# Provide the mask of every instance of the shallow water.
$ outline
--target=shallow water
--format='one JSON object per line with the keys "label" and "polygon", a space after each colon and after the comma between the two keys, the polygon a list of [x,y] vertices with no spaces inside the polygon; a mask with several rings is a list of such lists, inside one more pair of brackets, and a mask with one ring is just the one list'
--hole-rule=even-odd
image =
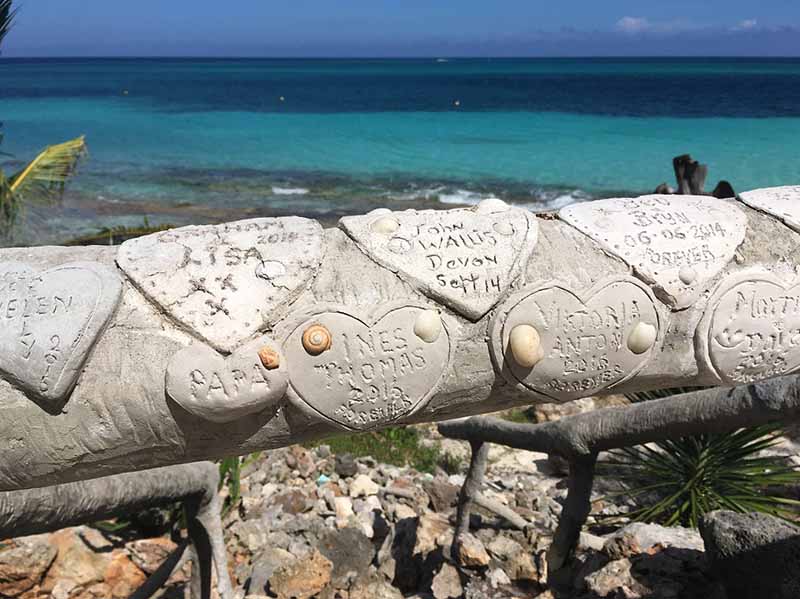
{"label": "shallow water", "polygon": [[795,148],[800,130],[800,60],[739,59],[517,60],[89,60],[0,60],[0,119],[6,124],[4,150],[13,154],[8,170],[46,144],[85,133],[92,151],[63,208],[32,213],[31,228],[43,240],[107,225],[141,223],[146,214],[154,221],[188,222],[251,214],[305,213],[328,219],[377,206],[458,205],[493,195],[540,210],[594,197],[649,192],[662,181],[672,182],[671,158],[686,151],[710,165],[709,189],[721,178],[729,179],[737,190],[799,181],[800,167]]}

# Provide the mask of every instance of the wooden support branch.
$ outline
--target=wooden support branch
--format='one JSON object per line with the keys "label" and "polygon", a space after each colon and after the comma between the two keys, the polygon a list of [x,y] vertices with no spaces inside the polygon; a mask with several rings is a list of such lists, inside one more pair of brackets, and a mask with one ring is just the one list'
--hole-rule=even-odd
{"label": "wooden support branch", "polygon": [[[189,535],[195,555],[191,587],[195,589],[192,599],[210,599],[212,566],[217,572],[217,589],[221,599],[232,599],[233,591],[227,568],[227,559],[220,514],[221,507],[218,495],[219,473],[217,464],[204,462],[160,468],[41,488],[0,493],[0,539],[55,531],[67,527],[125,515],[147,508],[181,503],[186,507]],[[151,576],[136,596],[144,599],[152,594],[169,576],[179,562],[184,549],[180,546],[163,567]]]}
{"label": "wooden support branch", "polygon": [[459,549],[463,535],[469,532],[471,510],[473,501],[480,492],[484,479],[488,457],[489,445],[479,441],[470,441],[471,451],[470,467],[460,492],[457,506],[456,527],[453,538],[452,553],[453,558],[457,561]]}
{"label": "wooden support branch", "polygon": [[554,571],[563,567],[572,554],[577,545],[581,530],[591,511],[591,498],[596,460],[596,453],[589,456],[573,459],[570,463],[570,471],[568,481],[568,492],[553,540],[547,555],[548,567]]}
{"label": "wooden support branch", "polygon": [[[602,451],[702,433],[723,432],[775,421],[787,422],[800,418],[800,376],[792,375],[761,383],[730,389],[712,389],[683,394],[621,407],[605,408],[540,424],[521,424],[488,417],[477,417],[438,424],[439,432],[447,437],[465,440],[484,449],[487,443],[495,443],[526,450],[558,454],[568,459],[570,463],[568,494],[548,557],[549,566],[554,570],[563,567],[576,546],[581,529],[590,511],[590,500],[597,454]],[[461,495],[467,487],[466,481]]]}

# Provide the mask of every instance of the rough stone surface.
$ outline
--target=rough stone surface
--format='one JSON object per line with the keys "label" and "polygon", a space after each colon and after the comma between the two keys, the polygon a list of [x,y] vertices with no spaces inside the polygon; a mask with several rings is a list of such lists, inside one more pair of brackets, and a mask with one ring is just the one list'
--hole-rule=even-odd
{"label": "rough stone surface", "polygon": [[747,228],[747,218],[735,203],[702,196],[684,196],[654,195],[631,199],[612,199],[576,204],[563,208],[559,213],[561,218],[590,236],[608,251],[622,258],[647,282],[653,284],[656,295],[678,310],[693,304],[708,282],[731,261],[737,248],[744,240]]}
{"label": "rough stone surface", "polygon": [[699,551],[703,551],[704,545],[703,540],[697,530],[683,527],[665,527],[660,525],[635,522],[625,526],[609,536],[609,541],[628,537],[630,541],[640,548],[640,552],[644,552],[655,545],[659,544],[665,547],[672,547]]}
{"label": "rough stone surface", "polygon": [[354,498],[371,496],[377,494],[380,488],[370,477],[365,474],[360,474],[351,481],[349,489],[349,495]]}
{"label": "rough stone surface", "polygon": [[56,557],[58,550],[48,542],[47,534],[17,539],[0,547],[0,595],[10,597],[16,597],[38,585]]}
{"label": "rough stone surface", "polygon": [[[525,518],[530,528],[524,532],[508,527],[492,513],[477,508],[467,537],[471,567],[458,566],[454,577],[451,550],[455,506],[434,508],[423,489],[432,479],[461,485],[466,462],[462,459],[460,472],[446,477],[441,471],[434,477],[411,468],[379,463],[368,457],[351,458],[354,468],[385,489],[403,490],[403,496],[387,493],[349,498],[350,482],[335,474],[336,457],[326,445],[312,448],[294,447],[267,452],[248,461],[241,476],[242,503],[226,515],[225,528],[229,570],[236,588],[235,599],[248,592],[253,597],[297,594],[325,599],[399,599],[401,595],[430,599],[434,594],[462,593],[467,599],[507,599],[525,597],[599,599],[589,588],[608,593],[606,597],[640,597],[669,599],[724,599],[715,593],[701,552],[667,545],[694,547],[697,539],[685,539],[680,531],[651,526],[638,531],[643,548],[634,539],[638,526],[598,538],[584,532],[577,553],[575,568],[548,575],[545,556],[565,494],[564,478],[541,466],[543,456],[497,446],[490,452],[484,494]],[[22,599],[101,599],[126,596],[175,546],[167,536],[150,538],[129,530],[117,535],[82,527],[41,537],[38,543],[56,557],[44,573],[25,572],[26,577],[39,580],[18,597]],[[191,561],[169,580],[164,596],[169,599],[184,597],[192,567]],[[611,481],[598,476],[593,503],[603,514],[619,508],[597,500],[609,492]],[[444,442],[432,425],[417,427],[426,448]],[[333,510],[341,499],[350,507],[341,530]],[[7,542],[0,550],[0,564],[5,551],[16,552],[15,545]],[[612,556],[608,548],[615,542],[626,551]]]}
{"label": "rough stone surface", "polygon": [[765,212],[779,219],[796,231],[800,231],[800,186],[781,186],[750,191],[741,193],[739,197],[743,202],[751,207]]}
{"label": "rough stone surface", "polygon": [[720,577],[730,597],[738,599],[785,599],[800,597],[800,528],[767,514],[742,514],[726,511],[717,511],[709,514],[702,520],[700,530],[705,543],[706,552],[714,570]]}
{"label": "rough stone surface", "polygon": [[[394,271],[421,291],[475,321],[488,312],[508,290],[536,246],[538,227],[535,217],[525,209],[506,207],[498,210],[460,209],[446,211],[410,210],[377,217],[373,215],[346,217],[341,220],[341,226],[375,261]],[[375,231],[374,224],[379,220],[393,219],[398,225],[394,231]]]}
{"label": "rough stone surface", "polygon": [[434,576],[431,588],[432,593],[435,599],[455,599],[462,596],[463,590],[459,574],[457,569],[448,563],[444,563],[440,571]]}
{"label": "rough stone surface", "polygon": [[21,263],[5,262],[0,268],[0,373],[52,409],[57,409],[67,400],[98,337],[105,328],[119,301],[122,285],[121,276],[100,264],[85,262],[69,263],[42,271]]}
{"label": "rough stone surface", "polygon": [[291,563],[279,568],[270,579],[270,591],[280,599],[308,599],[319,593],[330,583],[333,564],[318,551],[314,550],[309,557],[297,559]]}
{"label": "rough stone surface", "polygon": [[[290,382],[299,399],[317,413],[345,427],[362,430],[384,425],[408,415],[433,393],[449,362],[450,346],[449,335],[444,331],[432,344],[422,340],[413,333],[415,320],[423,310],[412,306],[387,310],[381,308],[375,316],[363,318],[343,311],[318,313],[295,328],[284,342],[283,349],[288,361]],[[309,327],[322,324],[330,333],[333,341],[330,349],[318,355],[310,355],[303,346],[303,334]]]}
{"label": "rough stone surface", "polygon": [[465,533],[459,538],[458,551],[458,560],[461,565],[465,567],[480,567],[487,566],[490,562],[490,558],[482,542],[476,537],[470,533]]}
{"label": "rough stone surface", "polygon": [[338,588],[345,588],[365,576],[373,559],[374,551],[371,540],[359,530],[355,528],[346,528],[338,531],[329,530],[323,534],[318,547],[320,553],[328,559],[333,565],[331,576],[332,583]]}
{"label": "rough stone surface", "polygon": [[147,575],[152,575],[177,547],[172,540],[164,538],[157,538],[153,539],[139,539],[130,543],[125,546],[132,562]]}
{"label": "rough stone surface", "polygon": [[290,553],[284,549],[276,547],[267,547],[263,552],[254,558],[252,568],[252,573],[248,582],[247,581],[249,593],[265,593],[267,588],[268,583],[275,572],[280,568],[294,561],[295,557]]}
{"label": "rough stone surface", "polygon": [[[660,329],[659,316],[649,290],[633,278],[616,278],[604,280],[582,294],[559,286],[547,286],[532,292],[522,292],[513,296],[501,306],[493,322],[493,354],[499,368],[509,380],[560,401],[571,400],[603,390],[631,377],[644,367],[650,357],[657,349],[655,343],[643,352],[635,353],[629,348],[628,340],[638,325],[645,324]],[[539,333],[542,359],[532,367],[520,366],[507,349],[512,331],[522,325],[533,326]]]}
{"label": "rough stone surface", "polygon": [[336,474],[344,478],[355,476],[358,471],[357,465],[351,454],[345,453],[347,454],[340,454],[335,457],[335,470]]}
{"label": "rough stone surface", "polygon": [[117,260],[119,265],[143,293],[167,312],[178,322],[221,351],[231,351],[242,341],[271,323],[304,288],[314,275],[322,257],[322,229],[316,221],[296,217],[255,219],[210,226],[190,226],[154,234],[124,242],[120,248]]}
{"label": "rough stone surface", "polygon": [[430,499],[432,507],[438,512],[447,512],[455,505],[460,491],[460,487],[452,484],[445,480],[442,480],[437,478],[425,483],[424,488]]}
{"label": "rough stone surface", "polygon": [[283,359],[278,368],[266,369],[259,356],[259,351],[265,348],[276,350],[277,346],[269,337],[263,336],[240,348],[226,358],[202,343],[195,343],[181,350],[172,357],[166,371],[166,388],[168,395],[182,407],[195,416],[218,423],[228,422],[271,408],[275,410],[283,399],[288,386],[287,368]]}

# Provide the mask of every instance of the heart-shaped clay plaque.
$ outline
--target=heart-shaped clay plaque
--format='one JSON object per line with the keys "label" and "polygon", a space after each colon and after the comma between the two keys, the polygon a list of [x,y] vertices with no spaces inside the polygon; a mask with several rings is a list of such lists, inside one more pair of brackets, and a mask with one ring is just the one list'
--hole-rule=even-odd
{"label": "heart-shaped clay plaque", "polygon": [[230,422],[270,408],[277,409],[287,390],[288,381],[286,364],[275,343],[268,337],[263,336],[244,345],[226,358],[204,344],[196,343],[180,350],[170,360],[166,374],[166,389],[168,396],[190,413],[207,420],[219,423]]}
{"label": "heart-shaped clay plaque", "polygon": [[432,395],[447,366],[450,350],[449,334],[440,321],[436,327],[430,327],[431,311],[413,307],[402,307],[390,311],[379,318],[365,320],[342,311],[323,312],[315,315],[295,328],[284,341],[283,350],[287,358],[291,386],[299,398],[319,414],[349,429],[366,430],[390,423],[410,414]]}
{"label": "heart-shaped clay plaque", "polygon": [[119,301],[122,287],[121,280],[117,273],[97,263],[79,263],[75,262],[40,271],[21,263],[0,263],[0,370],[5,378],[31,395],[55,408],[60,408],[68,398],[97,339],[111,317]]}
{"label": "heart-shaped clay plaque", "polygon": [[723,382],[734,385],[747,384],[765,378],[791,373],[800,367],[800,285],[786,286],[770,273],[751,273],[723,283],[709,301],[709,306],[697,331],[698,352]]}
{"label": "heart-shaped clay plaque", "polygon": [[755,190],[741,193],[740,198],[743,202],[751,207],[767,213],[779,219],[796,231],[800,232],[800,186],[782,186]]}
{"label": "heart-shaped clay plaque", "polygon": [[433,210],[392,212],[342,218],[340,225],[362,249],[378,263],[396,273],[424,293],[473,320],[481,318],[504,296],[526,262],[537,242],[538,225],[534,216],[527,210],[511,207],[498,200],[488,200],[473,208],[441,211]]}
{"label": "heart-shaped clay plaque", "polygon": [[241,342],[275,320],[278,312],[295,299],[314,275],[321,260],[323,248],[323,231],[316,221],[297,217],[253,219],[214,226],[191,226],[167,231],[127,241],[120,248],[117,260],[119,265],[141,291],[177,321],[221,351],[230,352]]}
{"label": "heart-shaped clay plaque", "polygon": [[[660,324],[653,297],[645,286],[634,279],[622,278],[607,281],[580,295],[559,284],[549,284],[536,290],[516,294],[504,303],[493,320],[492,351],[495,362],[508,380],[559,401],[566,401],[594,394],[630,378],[646,364],[660,337]],[[539,343],[539,355],[531,360],[533,367],[520,365],[519,356],[515,357],[511,342],[512,332],[519,327],[535,329],[533,344]]]}
{"label": "heart-shaped clay plaque", "polygon": [[651,195],[633,199],[619,198],[580,203],[563,208],[559,214],[561,218],[595,240],[609,252],[625,260],[643,280],[652,285],[657,296],[675,310],[691,306],[710,281],[729,263],[746,234],[747,218],[734,202],[703,196]]}

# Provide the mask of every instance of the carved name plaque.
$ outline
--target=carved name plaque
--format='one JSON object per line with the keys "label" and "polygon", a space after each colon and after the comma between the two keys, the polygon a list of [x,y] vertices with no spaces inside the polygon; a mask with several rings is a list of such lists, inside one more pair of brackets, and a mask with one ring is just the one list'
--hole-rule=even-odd
{"label": "carved name plaque", "polygon": [[[566,401],[594,394],[630,378],[646,364],[660,337],[659,318],[650,289],[631,277],[604,282],[580,296],[562,285],[554,284],[516,294],[505,302],[493,319],[492,350],[494,361],[506,379],[559,401]],[[540,359],[531,367],[524,367],[515,360],[510,347],[511,334],[517,327],[526,325],[537,331],[541,348]]]}
{"label": "carved name plaque", "polygon": [[112,315],[120,297],[122,287],[120,277],[114,272],[96,263],[71,263],[40,271],[19,263],[0,264],[0,370],[7,379],[34,397],[57,409],[66,401],[74,386],[96,340]]}
{"label": "carved name plaque", "polygon": [[169,396],[190,413],[210,421],[220,423],[228,422],[271,408],[276,409],[284,396],[288,385],[287,369],[275,343],[269,337],[263,336],[238,349],[226,358],[204,344],[196,343],[180,350],[171,358],[166,375],[166,391]]}
{"label": "carved name plaque", "polygon": [[594,239],[609,252],[625,260],[643,280],[652,285],[657,296],[674,309],[683,309],[693,304],[710,279],[717,275],[733,257],[736,249],[744,240],[747,223],[746,216],[734,203],[710,197],[653,195],[632,199],[608,199],[572,205],[560,210],[560,217]]}
{"label": "carved name plaque", "polygon": [[296,297],[314,275],[322,257],[323,235],[320,225],[312,220],[295,217],[244,220],[216,226],[191,226],[155,234],[125,242],[120,248],[117,260],[119,265],[143,293],[175,319],[219,350],[229,352],[242,340],[262,329],[278,307],[284,306]]}
{"label": "carved name plaque", "polygon": [[756,190],[742,193],[740,197],[743,202],[751,207],[767,213],[779,219],[796,231],[800,231],[800,186],[783,186]]}
{"label": "carved name plaque", "polygon": [[533,250],[537,242],[538,226],[535,217],[526,210],[515,208],[497,202],[473,208],[442,211],[426,210],[410,210],[385,214],[346,217],[341,220],[341,226],[375,261],[396,273],[424,293],[473,320],[481,318],[503,297]]}
{"label": "carved name plaque", "polygon": [[[299,398],[319,414],[349,429],[365,430],[395,421],[410,414],[433,393],[448,364],[450,349],[449,336],[444,325],[436,337],[425,341],[414,332],[415,323],[427,311],[413,307],[401,307],[374,319],[365,319],[340,311],[330,311],[317,314],[293,329],[284,342],[283,349],[287,358],[291,386]],[[320,333],[327,334],[329,343],[310,345],[308,333],[312,333],[312,342],[319,341],[313,336]]]}
{"label": "carved name plaque", "polygon": [[764,273],[740,277],[732,281],[726,281],[713,295],[697,333],[698,353],[723,382],[731,384],[745,384],[765,378],[789,373],[800,367],[800,285],[788,287],[772,275]]}

